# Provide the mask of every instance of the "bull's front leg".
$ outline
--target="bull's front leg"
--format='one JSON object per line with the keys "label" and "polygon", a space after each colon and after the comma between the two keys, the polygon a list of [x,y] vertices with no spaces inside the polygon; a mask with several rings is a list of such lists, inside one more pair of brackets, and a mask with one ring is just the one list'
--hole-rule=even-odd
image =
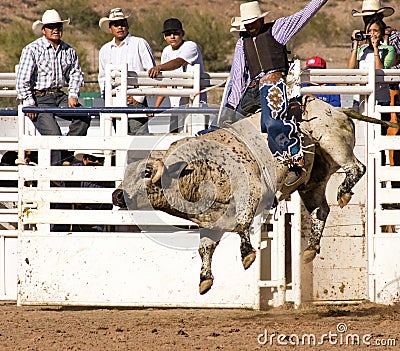
{"label": "bull's front leg", "polygon": [[254,261],[256,257],[256,252],[254,248],[252,246],[250,240],[250,236],[249,229],[247,228],[239,232],[240,238],[241,239],[240,250],[241,254],[242,262],[244,269],[248,269]]}
{"label": "bull's front leg", "polygon": [[207,293],[211,288],[213,284],[213,277],[211,268],[212,258],[214,252],[219,242],[213,240],[208,237],[202,237],[200,240],[200,245],[198,250],[202,261],[201,268],[200,277],[199,292],[201,295]]}

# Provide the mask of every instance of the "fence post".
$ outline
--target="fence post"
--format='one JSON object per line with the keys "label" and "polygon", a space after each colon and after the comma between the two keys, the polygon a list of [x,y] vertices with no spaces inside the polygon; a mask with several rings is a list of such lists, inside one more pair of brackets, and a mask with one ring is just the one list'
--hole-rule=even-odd
{"label": "fence post", "polygon": [[[192,135],[206,128],[206,116],[198,114],[190,114],[185,121],[185,131]],[[200,91],[201,87],[201,82],[200,67],[199,63],[194,65],[188,65],[188,71],[193,72],[193,81],[194,79],[193,88],[194,94]],[[200,107],[200,93],[196,96],[190,96],[190,105],[194,107]]]}

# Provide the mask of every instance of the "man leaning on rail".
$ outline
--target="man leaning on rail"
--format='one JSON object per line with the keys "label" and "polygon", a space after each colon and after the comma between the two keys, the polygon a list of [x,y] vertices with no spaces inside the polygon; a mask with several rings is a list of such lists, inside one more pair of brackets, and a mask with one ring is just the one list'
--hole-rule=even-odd
{"label": "man leaning on rail", "polygon": [[[128,64],[128,71],[147,71],[156,65],[151,48],[147,41],[143,38],[131,35],[129,31],[129,21],[130,15],[125,15],[121,8],[114,8],[109,11],[108,17],[102,17],[99,21],[99,26],[102,31],[113,35],[113,39],[102,46],[99,52],[99,70],[98,79],[102,97],[105,95],[105,69],[107,64]],[[128,134],[132,135],[141,134],[146,134],[148,131],[147,121],[149,120],[145,117],[128,118]],[[143,96],[127,96],[127,105],[133,108],[140,108],[148,106],[147,99]]]}
{"label": "man leaning on rail", "polygon": [[[18,99],[22,101],[23,106],[54,107],[77,107],[80,87],[83,83],[84,78],[76,51],[69,45],[61,40],[63,33],[64,24],[68,24],[70,20],[62,20],[57,10],[52,9],[44,12],[42,19],[34,22],[32,28],[35,34],[42,36],[26,46],[22,51],[17,72],[16,85]],[[26,113],[41,135],[63,135],[53,113]],[[73,116],[69,117],[60,117],[71,121],[68,135],[79,136],[86,136],[90,123],[90,116]],[[51,165],[60,165],[62,161],[61,151],[53,150],[51,154]],[[68,85],[68,95],[61,89]]]}

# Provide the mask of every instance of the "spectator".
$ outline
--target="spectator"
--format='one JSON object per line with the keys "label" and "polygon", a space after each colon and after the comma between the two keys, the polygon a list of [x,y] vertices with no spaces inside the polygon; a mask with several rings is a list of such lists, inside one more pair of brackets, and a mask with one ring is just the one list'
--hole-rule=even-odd
{"label": "spectator", "polygon": [[300,141],[298,136],[296,123],[290,119],[286,119],[288,100],[286,92],[286,76],[288,69],[288,61],[286,45],[289,40],[304,27],[307,23],[328,0],[311,0],[305,8],[291,16],[280,18],[272,22],[265,23],[265,18],[270,12],[262,12],[257,1],[248,2],[240,4],[240,20],[232,23],[233,28],[244,24],[246,31],[237,41],[232,67],[232,88],[228,97],[228,105],[243,115],[248,115],[254,113],[261,107],[262,111],[261,118],[261,131],[268,134],[268,141],[271,151],[278,161],[289,167],[289,173],[285,181],[286,186],[294,185],[303,178],[303,168],[305,161]]}
{"label": "spectator", "polygon": [[[188,65],[200,64],[200,74],[204,74],[204,66],[201,51],[196,42],[184,40],[185,33],[181,21],[176,18],[170,18],[165,20],[163,26],[163,32],[164,38],[168,45],[163,50],[160,65],[156,65],[150,69],[148,73],[149,77],[154,78],[162,71],[166,71],[185,72]],[[188,104],[188,98],[178,97],[169,97],[171,107],[176,107]],[[176,117],[171,120],[170,131],[174,132],[178,130],[178,121]],[[159,96],[156,100],[154,107],[159,107],[165,98],[163,96]],[[205,93],[200,94],[200,102],[205,103],[208,101]]]}
{"label": "spectator", "polygon": [[[391,7],[382,7],[381,0],[364,0],[362,4],[362,8],[361,12],[355,10],[351,11],[354,17],[362,17],[365,26],[373,19],[378,19],[383,20],[384,17],[389,17],[396,11]],[[393,46],[396,52],[396,57],[392,65],[391,69],[400,69],[400,32],[388,25],[385,27],[385,34],[383,38],[383,42]],[[390,105],[395,106],[400,105],[400,100],[399,83],[394,83],[389,85],[390,91]],[[389,161],[392,166],[400,164],[400,154],[399,150],[389,150]],[[399,135],[399,128],[395,128],[389,127],[387,130],[387,135]],[[398,114],[392,112],[391,115],[390,121],[398,124]]]}
{"label": "spectator", "polygon": [[[308,69],[326,69],[326,61],[321,57],[317,56],[313,56],[306,60],[305,68]],[[340,95],[338,94],[316,94],[312,95],[336,107],[340,107],[341,103],[340,102]],[[334,86],[337,84],[333,84],[329,83],[324,85],[328,86]]]}
{"label": "spectator", "polygon": [[[386,69],[391,68],[395,58],[395,52],[394,47],[390,45],[382,44],[386,26],[382,19],[373,16],[370,21],[365,26],[365,32],[367,36],[365,44],[360,44],[362,40],[357,40],[357,34],[361,32],[357,30],[353,31],[352,38],[352,47],[349,59],[348,68],[362,68],[367,69],[369,64],[373,62],[376,69]],[[389,105],[390,101],[390,97],[389,86],[386,84],[376,83],[375,97],[379,105]]]}
{"label": "spectator", "polygon": [[[99,70],[98,79],[102,96],[104,98],[105,80],[105,70],[106,64],[128,64],[128,71],[147,71],[155,66],[155,62],[152,51],[148,43],[145,39],[131,35],[129,31],[129,26],[128,19],[130,15],[126,16],[121,8],[115,8],[110,10],[108,17],[104,17],[99,20],[99,26],[104,32],[112,34],[114,38],[109,42],[103,45],[99,52]],[[147,123],[148,119],[145,117],[140,118],[129,118],[128,127],[128,134],[133,135],[138,133],[140,128],[140,133],[144,133],[148,132]],[[129,96],[127,99],[127,105],[135,108],[147,107],[147,99],[143,96]]]}
{"label": "spectator", "polygon": [[[53,107],[79,107],[78,99],[80,88],[84,78],[76,52],[71,46],[61,40],[63,33],[64,24],[68,24],[70,19],[62,20],[58,12],[53,9],[44,12],[42,19],[34,22],[32,28],[35,34],[42,36],[25,47],[22,51],[17,72],[16,85],[18,96],[24,106]],[[41,135],[62,135],[61,131],[54,114],[48,113],[26,113]],[[90,116],[80,116],[62,117],[70,122],[68,135],[81,136],[86,135],[90,122]],[[52,165],[61,165],[62,156],[60,150],[53,150],[51,159]],[[68,85],[68,95],[61,89]]]}

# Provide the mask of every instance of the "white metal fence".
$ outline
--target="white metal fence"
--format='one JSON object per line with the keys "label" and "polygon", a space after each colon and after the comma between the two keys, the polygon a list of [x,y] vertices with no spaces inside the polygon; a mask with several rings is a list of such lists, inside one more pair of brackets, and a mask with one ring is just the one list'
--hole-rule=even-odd
{"label": "white metal fence", "polygon": [[[367,170],[366,223],[365,227],[367,250],[366,264],[368,277],[367,282],[367,296],[372,301],[382,303],[392,303],[400,300],[400,262],[397,258],[396,248],[400,246],[400,207],[399,203],[400,195],[399,185],[400,177],[400,165],[390,166],[388,160],[389,150],[400,150],[400,137],[383,135],[381,126],[376,124],[368,124],[366,131],[365,159],[367,164]],[[400,106],[380,106],[376,104],[375,95],[375,83],[400,83],[400,71],[395,69],[375,70],[373,63],[366,71],[356,70],[309,70],[309,75],[303,75],[302,80],[317,84],[330,83],[341,84],[337,87],[315,86],[301,88],[302,93],[336,93],[359,94],[364,101],[360,111],[369,116],[381,119],[383,113],[400,113]]]}
{"label": "white metal fence", "polygon": [[[204,120],[192,120],[182,134],[174,136],[126,136],[126,124],[129,114],[101,114],[101,137],[64,137],[36,136],[27,128],[31,123],[20,125],[19,151],[38,150],[39,166],[18,166],[19,182],[19,218],[20,222],[18,267],[19,281],[18,301],[22,304],[42,303],[120,305],[260,307],[262,300],[278,306],[289,300],[299,305],[303,298],[300,256],[301,250],[300,233],[302,229],[300,203],[298,199],[290,203],[287,210],[280,212],[275,222],[267,212],[256,218],[254,225],[253,243],[258,249],[259,260],[248,272],[242,272],[238,255],[233,253],[238,248],[237,236],[227,234],[217,251],[214,261],[215,275],[220,274],[211,292],[200,298],[197,291],[199,265],[196,249],[198,235],[193,224],[158,212],[109,210],[84,211],[53,208],[53,203],[110,203],[112,187],[99,190],[52,187],[52,181],[104,180],[118,182],[122,180],[127,151],[165,150],[172,141],[190,134],[204,127]],[[373,151],[377,145],[371,140],[368,149],[368,223],[367,227],[368,249],[369,299],[376,301],[386,294],[385,285],[395,292],[397,276],[396,267],[388,270],[383,268],[388,256],[376,247],[386,250],[398,239],[398,235],[378,233],[376,229],[388,224],[397,224],[379,203],[381,195],[373,195],[378,181],[372,175],[381,153]],[[366,112],[371,115],[373,111],[382,112],[374,103],[375,70],[309,70],[301,74],[302,81],[316,83],[338,83],[337,87],[315,86],[301,88],[301,93],[328,93],[359,94],[367,96]],[[154,88],[141,88],[140,93],[163,95],[170,95],[172,89],[162,90],[156,86],[178,84],[168,74],[157,85],[140,72],[131,74],[123,69],[115,67],[109,71],[107,102],[113,106],[125,106],[126,95],[139,93],[137,88],[130,89],[129,85],[152,86]],[[90,173],[83,167],[50,167],[50,152],[52,148],[71,150],[105,149],[118,155],[114,166],[109,162],[103,167],[92,167]],[[50,224],[67,224],[102,224],[113,230],[103,233],[50,232]],[[179,90],[179,94],[187,93],[192,99],[200,89],[201,84],[194,85],[195,73],[179,78],[179,86],[192,86]],[[15,279],[15,268],[3,265],[2,276],[3,288],[1,298],[15,298],[16,289],[6,291],[5,282]],[[3,252],[4,263],[11,255],[11,263],[16,257],[16,231],[10,237],[14,239],[10,246],[4,233],[0,256]],[[292,225],[291,262],[289,272],[285,258],[285,227]],[[398,81],[397,71],[377,71],[376,79],[387,82]],[[394,170],[385,168],[385,173],[377,170],[378,179],[382,178],[384,183],[400,178]],[[166,223],[191,228],[187,231],[156,233],[155,228],[165,228]],[[122,232],[114,229],[123,226],[139,225],[149,230],[141,233]],[[384,137],[382,141],[385,149],[396,149],[389,141],[397,142],[397,137]],[[397,189],[382,188],[382,193],[390,193],[390,204],[397,196]],[[170,277],[165,281],[165,275],[176,270],[182,278]],[[186,249],[175,251],[170,248],[183,242]],[[117,132],[113,132],[111,119],[117,119]],[[0,177],[8,177],[5,167]],[[11,167],[10,172],[17,173],[17,167]],[[290,225],[287,220],[285,214],[290,214]],[[117,267],[126,267],[120,274]],[[372,125],[368,130],[368,135],[374,130]],[[126,289],[127,293],[121,293],[121,287]],[[14,201],[18,194],[14,191]],[[167,289],[162,294],[159,289]],[[233,269],[232,274],[225,273]],[[159,281],[167,285],[160,286]]]}

